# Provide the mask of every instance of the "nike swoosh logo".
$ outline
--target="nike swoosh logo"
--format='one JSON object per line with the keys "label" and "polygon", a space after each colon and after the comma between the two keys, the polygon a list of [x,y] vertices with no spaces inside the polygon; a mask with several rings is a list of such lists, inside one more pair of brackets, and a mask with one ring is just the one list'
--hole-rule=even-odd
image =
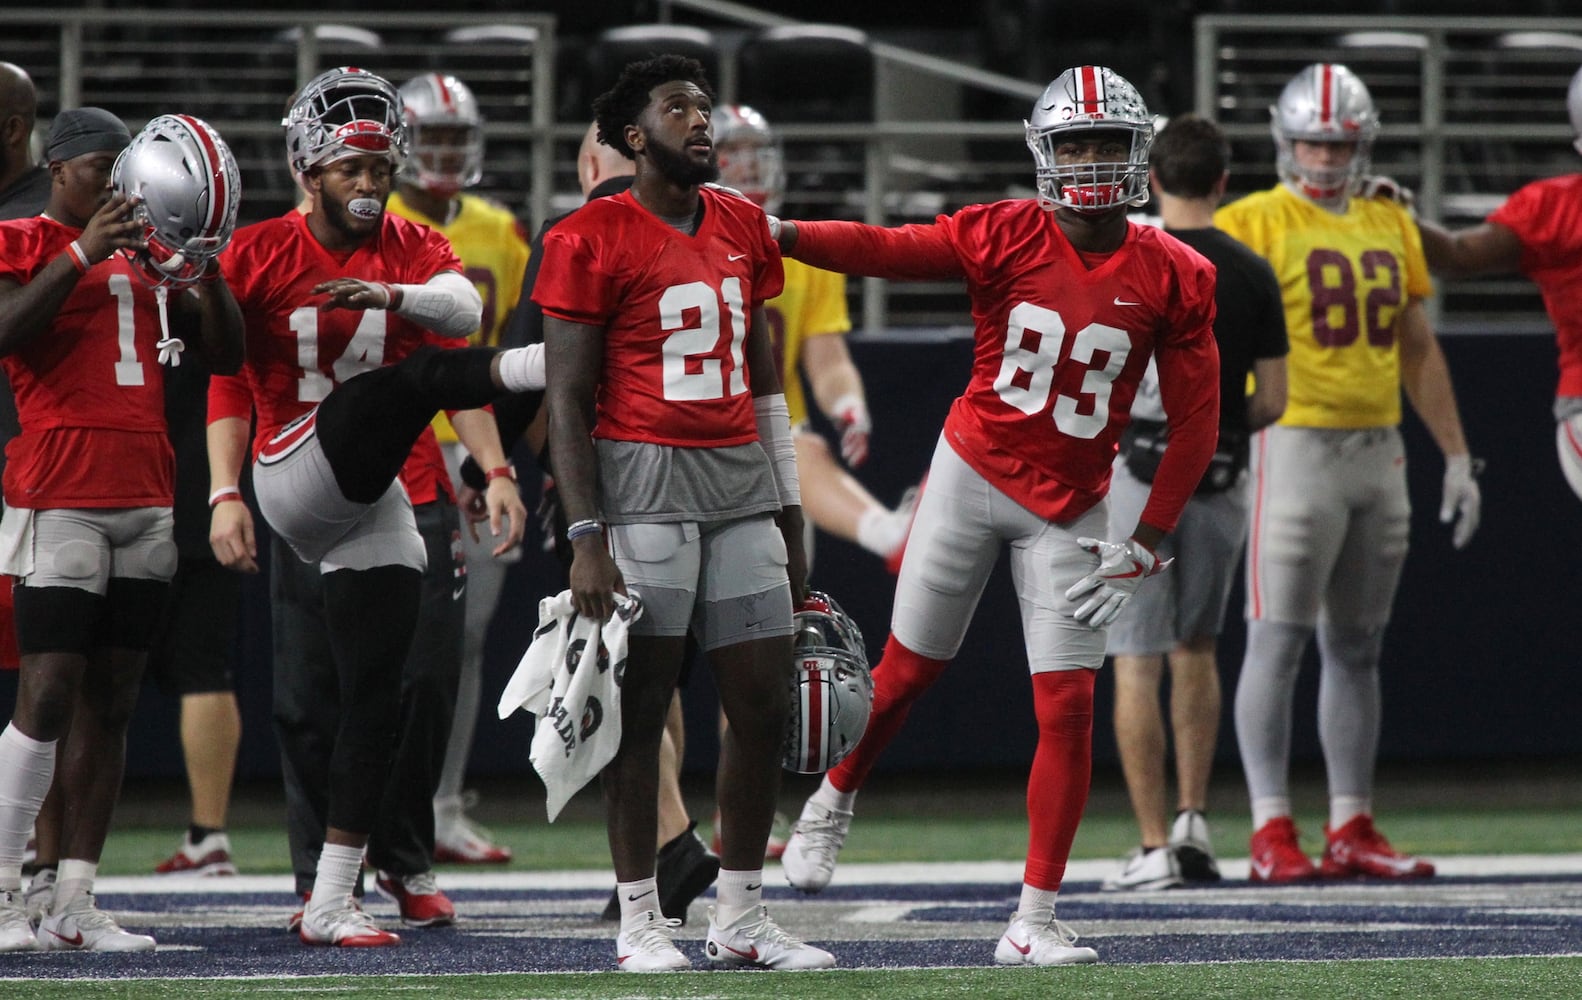
{"label": "nike swoosh logo", "polygon": [[79,930],[74,936],[68,937],[53,930],[49,931],[54,937],[67,944],[73,947],[81,947],[84,941],[82,932]]}
{"label": "nike swoosh logo", "polygon": [[1124,300],[1117,296],[1113,299],[1113,304],[1117,306],[1137,306],[1142,304],[1140,302],[1128,301]]}
{"label": "nike swoosh logo", "polygon": [[1030,953],[1031,947],[1030,941],[1026,944],[1019,943],[1012,939],[1007,939],[1011,946],[1021,954],[1026,955]]}
{"label": "nike swoosh logo", "polygon": [[1274,869],[1273,863],[1254,860],[1251,867],[1261,880],[1268,880]]}
{"label": "nike swoosh logo", "polygon": [[453,590],[453,601],[461,600],[465,593],[465,587],[461,587]]}
{"label": "nike swoosh logo", "polygon": [[742,951],[731,947],[722,943],[720,946],[738,956],[749,961],[758,961],[759,955],[755,945],[747,951]]}
{"label": "nike swoosh logo", "polygon": [[747,256],[747,254],[743,253],[741,254],[727,255],[728,262],[734,262]]}
{"label": "nike swoosh logo", "polygon": [[756,884],[751,884],[746,886],[745,891],[751,892],[760,890],[762,886],[761,882]]}
{"label": "nike swoosh logo", "polygon": [[649,890],[641,894],[633,895],[629,894],[627,897],[628,901],[635,901],[643,898],[653,893],[657,890]]}
{"label": "nike swoosh logo", "polygon": [[746,622],[745,628],[749,630],[757,629],[763,624],[763,620],[757,620],[757,621]]}
{"label": "nike swoosh logo", "polygon": [[1115,580],[1131,579],[1143,575],[1144,570],[1141,564],[1134,562],[1132,570],[1126,573],[1110,575],[1104,579]]}

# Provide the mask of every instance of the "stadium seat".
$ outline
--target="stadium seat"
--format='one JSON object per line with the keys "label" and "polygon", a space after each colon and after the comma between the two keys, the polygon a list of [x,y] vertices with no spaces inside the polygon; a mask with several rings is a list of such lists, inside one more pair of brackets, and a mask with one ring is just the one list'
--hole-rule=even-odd
{"label": "stadium seat", "polygon": [[675,54],[693,58],[702,63],[711,83],[718,84],[720,78],[721,56],[714,34],[705,28],[672,24],[628,25],[609,29],[600,33],[587,51],[586,69],[587,93],[589,101],[613,84],[627,63],[662,54]]}

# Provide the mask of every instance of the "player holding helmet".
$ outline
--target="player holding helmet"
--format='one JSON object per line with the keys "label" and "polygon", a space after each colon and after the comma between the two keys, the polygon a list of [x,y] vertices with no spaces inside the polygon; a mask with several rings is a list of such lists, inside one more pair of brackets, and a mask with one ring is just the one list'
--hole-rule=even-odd
{"label": "player holding helmet", "polygon": [[[483,301],[483,320],[468,342],[496,346],[518,299],[529,254],[527,236],[513,214],[503,205],[465,191],[481,180],[484,154],[483,119],[475,96],[465,83],[451,75],[431,72],[413,78],[400,87],[412,153],[402,168],[388,206],[390,213],[430,226],[448,239]],[[460,602],[452,601],[462,639],[454,717],[434,751],[444,756],[435,766],[438,781],[433,793],[435,862],[502,863],[511,860],[511,849],[495,844],[463,814],[463,781],[478,715],[485,636],[504,584],[508,561],[517,558],[518,549],[501,559],[493,556],[494,540],[478,532],[476,517],[482,510],[482,493],[466,490],[463,495],[475,498],[474,509],[461,511],[460,549],[465,573],[465,593]],[[467,453],[443,413],[434,421],[452,482],[459,483],[459,467]]]}
{"label": "player holding helmet", "polygon": [[[455,912],[434,883],[423,827],[430,823],[437,724],[449,725],[455,675],[412,648],[414,633],[448,646],[460,637],[418,620],[425,589],[451,603],[450,543],[455,527],[449,484],[428,422],[439,405],[467,400],[453,423],[486,469],[505,465],[493,417],[480,407],[493,396],[476,351],[445,359],[435,345],[459,344],[481,321],[480,298],[442,235],[384,212],[394,175],[408,154],[400,96],[384,78],[351,67],[318,75],[299,92],[284,121],[290,164],[310,199],[306,209],[243,228],[225,257],[247,316],[248,360],[240,377],[213,380],[210,391],[211,542],[221,563],[245,571],[257,571],[251,516],[237,488],[255,409],[254,476],[260,507],[275,530],[271,584],[276,629],[274,715],[286,770],[289,830],[298,891],[310,897],[299,926],[304,943],[357,947],[396,944],[399,938],[376,927],[352,899],[365,851],[408,923],[423,925],[453,921]],[[488,511],[503,551],[519,539],[525,514],[513,482],[503,475],[485,493]],[[420,535],[414,509],[438,504],[439,537]],[[369,420],[367,400],[385,403],[386,411]]]}
{"label": "player holding helmet", "polygon": [[[91,890],[124,769],[125,733],[176,559],[172,513],[174,468],[164,415],[160,345],[181,336],[198,343],[215,371],[235,371],[241,360],[242,315],[213,257],[232,235],[236,166],[217,135],[196,118],[159,118],[134,141],[120,120],[101,108],[61,111],[53,123],[47,149],[53,181],[45,215],[0,224],[0,359],[16,396],[22,432],[10,445],[0,535],[0,571],[14,578],[21,679],[15,715],[0,737],[0,950],[53,949],[143,951],[155,948],[153,937],[126,932],[97,907]],[[19,891],[22,853],[55,769],[57,741],[64,738],[59,787],[65,804],[53,908],[33,932]],[[178,296],[168,318],[155,298],[171,282],[196,292]]]}
{"label": "player holding helmet", "polygon": [[[875,696],[867,733],[806,803],[782,861],[791,885],[814,892],[828,884],[852,817],[855,795],[915,701],[955,657],[1002,544],[1010,546],[1040,735],[1028,784],[1029,849],[1018,908],[994,952],[1001,964],[1057,965],[1098,960],[1055,915],[1056,898],[1089,788],[1094,674],[1104,661],[1105,629],[1144,577],[1162,569],[1152,550],[1173,525],[1213,454],[1218,418],[1218,361],[1212,331],[1214,270],[1201,256],[1167,234],[1127,222],[1127,207],[1145,202],[1152,119],[1134,86],[1108,68],[1083,65],[1060,74],[1037,100],[1025,132],[1036,163],[1038,198],[971,206],[929,224],[884,229],[844,222],[781,223],[783,251],[818,267],[895,279],[965,279],[976,319],[975,358],[970,383],[947,417],[900,570],[889,642],[874,672]],[[1131,537],[1105,542],[1109,474],[1118,439],[1149,358],[1154,357],[1173,431],[1146,504]]]}
{"label": "player holding helmet", "polygon": [[[1247,562],[1247,646],[1235,700],[1236,731],[1253,810],[1252,880],[1283,882],[1326,876],[1423,877],[1434,873],[1431,863],[1396,852],[1374,826],[1372,794],[1381,716],[1379,662],[1384,632],[1407,550],[1410,511],[1399,422],[1403,389],[1445,457],[1442,521],[1460,515],[1451,539],[1458,549],[1469,541],[1479,522],[1480,498],[1445,359],[1428,321],[1422,300],[1432,291],[1416,227],[1402,207],[1384,200],[1353,197],[1379,128],[1379,116],[1364,83],[1345,66],[1314,63],[1289,81],[1271,112],[1281,183],[1219,209],[1214,223],[1270,261],[1283,291],[1290,345],[1288,406],[1278,423],[1258,435],[1251,452],[1253,499]],[[1318,722],[1329,780],[1330,807],[1322,863],[1316,868],[1300,848],[1289,793],[1289,752],[1295,679],[1316,626],[1322,667]]]}

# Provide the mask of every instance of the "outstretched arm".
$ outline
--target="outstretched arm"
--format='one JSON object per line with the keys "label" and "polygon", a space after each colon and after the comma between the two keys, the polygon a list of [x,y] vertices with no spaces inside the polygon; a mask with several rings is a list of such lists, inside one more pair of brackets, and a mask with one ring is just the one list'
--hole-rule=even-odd
{"label": "outstretched arm", "polygon": [[1520,268],[1522,245],[1515,232],[1503,225],[1489,222],[1453,232],[1431,221],[1419,219],[1418,224],[1428,264],[1433,271],[1452,277],[1462,277],[1479,274],[1517,272]]}

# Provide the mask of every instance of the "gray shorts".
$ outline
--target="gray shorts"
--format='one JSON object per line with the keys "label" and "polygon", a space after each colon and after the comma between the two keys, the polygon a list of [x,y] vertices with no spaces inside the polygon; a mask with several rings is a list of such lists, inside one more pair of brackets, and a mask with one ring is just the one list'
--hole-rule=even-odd
{"label": "gray shorts", "polygon": [[[1183,510],[1175,530],[1162,541],[1157,553],[1161,559],[1173,558],[1177,560],[1162,573],[1146,580],[1109,630],[1106,651],[1111,655],[1150,655],[1167,653],[1186,640],[1219,635],[1246,536],[1248,511],[1248,490],[1245,482],[1224,492],[1195,494]],[[1113,540],[1130,536],[1148,499],[1151,484],[1141,482],[1127,470],[1123,461],[1116,462],[1109,495],[1110,507],[1109,538]]]}
{"label": "gray shorts", "polygon": [[1408,547],[1411,508],[1407,489],[1406,460],[1401,435],[1396,427],[1343,430],[1272,426],[1254,437],[1252,448],[1252,506],[1247,556],[1247,618],[1313,627],[1321,616],[1342,628],[1373,629],[1387,624]]}
{"label": "gray shorts", "polygon": [[339,487],[311,422],[311,416],[288,426],[262,450],[254,466],[254,485],[259,507],[270,526],[305,563],[318,564],[323,572],[345,569],[363,570],[385,565],[401,565],[424,571],[427,565],[426,549],[417,529],[410,499],[398,480],[372,505],[347,500]]}
{"label": "gray shorts", "polygon": [[787,571],[787,554],[783,535],[771,516],[757,515],[724,522],[676,522],[609,525],[608,534],[611,551],[627,585],[640,593],[645,608],[642,616],[632,627],[632,635],[681,636],[693,629],[703,650],[712,650],[760,638],[792,634],[792,606]]}
{"label": "gray shorts", "polygon": [[23,510],[17,507],[6,511],[6,517],[31,519],[31,572],[19,576],[20,583],[33,588],[70,587],[105,596],[111,577],[170,582],[177,568],[177,550],[173,537],[173,511],[168,507]]}

